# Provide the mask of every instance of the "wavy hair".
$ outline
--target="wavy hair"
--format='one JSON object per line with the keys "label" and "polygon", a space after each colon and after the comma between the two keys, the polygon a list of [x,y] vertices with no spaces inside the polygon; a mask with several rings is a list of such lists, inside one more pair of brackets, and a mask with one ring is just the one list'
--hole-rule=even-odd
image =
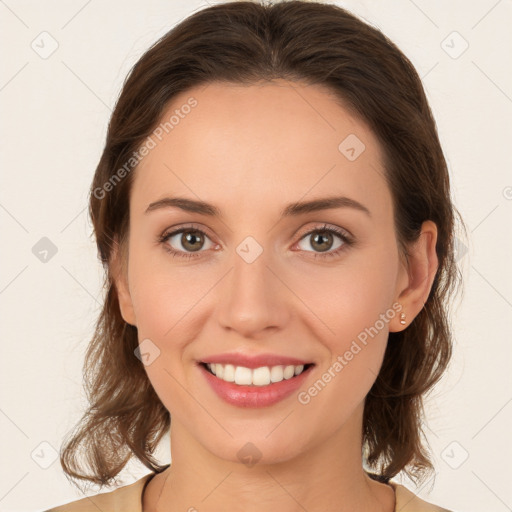
{"label": "wavy hair", "polygon": [[402,470],[417,481],[433,470],[422,426],[424,396],[443,375],[452,354],[452,338],[448,319],[449,301],[460,280],[454,254],[456,210],[451,201],[449,175],[434,120],[420,79],[412,63],[384,34],[342,8],[331,4],[292,0],[272,4],[247,1],[226,2],[202,9],[185,19],[156,42],[135,64],[125,81],[110,120],[105,145],[91,186],[89,209],[100,258],[105,270],[105,300],[85,357],[83,372],[89,407],[61,447],[60,460],[66,476],[108,486],[133,456],[154,472],[162,472],[168,465],[160,466],[153,453],[170,426],[170,414],[154,391],[141,361],[133,353],[138,346],[137,329],[122,320],[111,264],[113,241],[118,239],[124,248],[129,226],[129,196],[136,165],[125,166],[155,128],[172,98],[194,86],[217,81],[249,85],[264,80],[282,79],[325,87],[371,127],[383,148],[385,176],[393,198],[395,227],[401,254],[407,257],[407,246],[418,238],[423,221],[432,220],[438,226],[437,254],[439,266],[424,308],[404,331],[390,334],[381,370],[365,401],[363,420],[363,461],[373,478],[386,482]]}

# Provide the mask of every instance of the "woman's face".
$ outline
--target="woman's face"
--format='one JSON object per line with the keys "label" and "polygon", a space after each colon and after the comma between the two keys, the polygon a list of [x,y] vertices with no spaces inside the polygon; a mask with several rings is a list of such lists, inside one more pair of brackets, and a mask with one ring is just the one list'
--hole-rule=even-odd
{"label": "woman's face", "polygon": [[[135,172],[131,196],[127,280],[119,283],[121,308],[125,320],[137,326],[147,375],[170,414],[172,428],[187,433],[189,441],[223,459],[237,462],[248,449],[264,463],[288,460],[343,431],[350,434],[359,448],[363,402],[380,369],[389,331],[400,330],[397,299],[407,283],[407,272],[400,262],[393,220],[392,198],[384,178],[381,149],[371,130],[319,87],[279,81],[248,86],[214,83],[192,89],[175,98],[147,145],[148,151]],[[269,389],[280,384],[241,386],[235,383],[219,385],[229,398],[221,397],[209,381],[220,381],[199,364],[222,354],[265,355],[294,358],[314,365],[296,381],[285,379],[286,397]],[[345,197],[327,208],[297,208],[298,203]],[[213,207],[182,209],[170,203],[172,198],[188,199],[190,205],[206,202]],[[245,369],[238,370],[238,380],[248,377]],[[279,370],[268,369],[279,380]],[[265,380],[266,370],[258,370]]]}

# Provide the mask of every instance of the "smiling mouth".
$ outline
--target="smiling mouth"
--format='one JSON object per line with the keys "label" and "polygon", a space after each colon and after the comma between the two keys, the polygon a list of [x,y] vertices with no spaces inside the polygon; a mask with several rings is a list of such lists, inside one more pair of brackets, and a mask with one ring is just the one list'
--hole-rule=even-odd
{"label": "smiling mouth", "polygon": [[266,386],[274,384],[297,377],[315,365],[313,363],[302,365],[288,365],[264,366],[252,369],[246,367],[229,364],[211,363],[207,363],[201,362],[200,365],[217,378],[226,382],[246,386]]}

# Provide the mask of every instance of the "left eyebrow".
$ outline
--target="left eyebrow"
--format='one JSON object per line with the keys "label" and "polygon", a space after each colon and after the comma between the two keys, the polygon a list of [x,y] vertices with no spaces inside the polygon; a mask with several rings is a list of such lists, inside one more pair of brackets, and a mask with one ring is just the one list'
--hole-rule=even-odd
{"label": "left eyebrow", "polygon": [[[280,214],[280,218],[302,215],[308,213],[330,209],[339,208],[350,208],[358,210],[371,217],[371,214],[368,208],[355,200],[344,196],[332,196],[330,197],[320,198],[308,201],[291,203],[284,208]],[[180,197],[166,197],[150,204],[146,209],[145,214],[158,209],[174,207],[188,212],[201,214],[213,217],[222,217],[220,209],[209,203],[192,199]]]}

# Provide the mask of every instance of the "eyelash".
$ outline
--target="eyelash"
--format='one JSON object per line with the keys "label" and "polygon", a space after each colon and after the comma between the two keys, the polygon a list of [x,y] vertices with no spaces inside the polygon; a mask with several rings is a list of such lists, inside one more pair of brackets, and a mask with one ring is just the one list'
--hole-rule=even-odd
{"label": "eyelash", "polygon": [[[315,228],[302,235],[299,241],[306,237],[315,233],[332,233],[338,236],[343,241],[343,245],[333,251],[329,251],[324,253],[313,252],[315,258],[327,258],[336,256],[355,243],[354,239],[341,229],[325,225],[322,227]],[[198,251],[194,253],[179,251],[172,249],[166,242],[172,237],[180,233],[187,232],[197,232],[209,238],[207,233],[201,229],[191,225],[192,226],[186,226],[174,231],[168,232],[167,231],[158,237],[158,243],[162,244],[165,250],[175,257],[190,259],[189,258],[199,257],[203,251]]]}

